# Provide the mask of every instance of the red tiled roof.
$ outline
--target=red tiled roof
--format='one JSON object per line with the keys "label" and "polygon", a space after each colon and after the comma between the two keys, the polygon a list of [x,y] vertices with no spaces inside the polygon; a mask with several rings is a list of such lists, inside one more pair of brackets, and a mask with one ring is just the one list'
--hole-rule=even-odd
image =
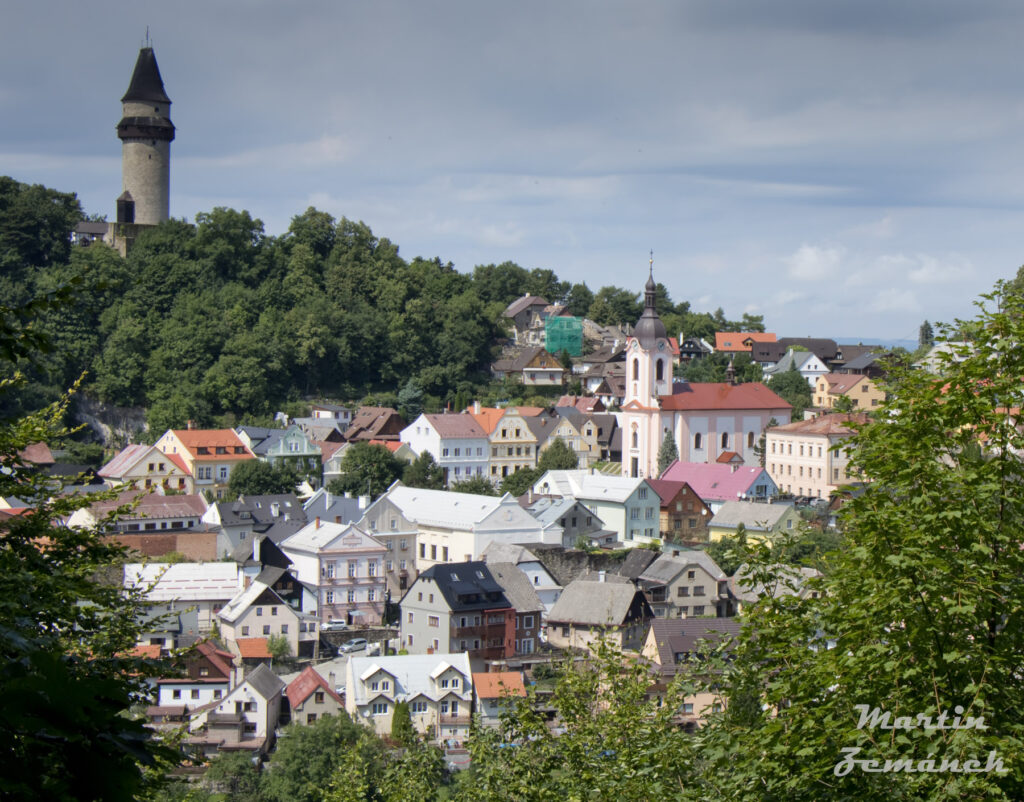
{"label": "red tiled roof", "polygon": [[230,678],[233,670],[233,664],[234,656],[229,652],[219,649],[211,641],[201,641],[195,644],[195,649],[220,671],[225,678]]}
{"label": "red tiled roof", "polygon": [[427,414],[426,418],[442,438],[485,438],[487,435],[472,414],[465,413],[457,414]]}
{"label": "red tiled roof", "polygon": [[269,652],[266,638],[239,638],[235,642],[239,650],[240,656],[244,659],[269,659],[273,657]]}
{"label": "red tiled roof", "polygon": [[187,464],[184,460],[181,455],[172,453],[164,455],[187,475],[192,475]]}
{"label": "red tiled roof", "polygon": [[492,699],[501,698],[506,695],[525,697],[527,695],[521,672],[486,672],[472,674],[475,693],[482,699]]}
{"label": "red tiled roof", "polygon": [[775,342],[777,338],[774,333],[758,332],[716,332],[714,348],[715,352],[748,352],[752,349],[742,343],[749,340],[756,342]]}
{"label": "red tiled roof", "polygon": [[320,674],[312,666],[308,666],[286,687],[286,692],[292,711],[300,705],[317,689],[325,691],[340,705],[344,704],[340,696],[331,688]]}
{"label": "red tiled roof", "polygon": [[483,407],[478,411],[474,411],[470,408],[469,412],[477,422],[485,433],[489,435],[493,432],[498,423],[505,413],[505,409]]}
{"label": "red tiled roof", "polygon": [[51,451],[46,443],[40,442],[28,446],[19,452],[19,458],[25,462],[37,465],[51,465],[56,463]]}
{"label": "red tiled roof", "polygon": [[873,382],[863,374],[847,374],[829,373],[821,377],[828,383],[828,392],[832,394],[846,394],[850,390],[861,382],[864,381],[873,386]]}
{"label": "red tiled roof", "polygon": [[864,423],[868,420],[866,413],[833,413],[819,416],[815,418],[773,427],[767,431],[775,433],[829,435],[848,435],[853,433],[853,429],[846,425],[851,422],[858,423]]}
{"label": "red tiled roof", "polygon": [[686,482],[682,481],[662,479],[648,479],[647,482],[655,491],[659,496],[662,506],[670,502],[677,496],[681,489],[688,486]]}
{"label": "red tiled roof", "polygon": [[[187,429],[185,430],[173,430],[174,434],[195,460],[251,459],[256,457],[232,429],[221,429],[209,430]],[[206,447],[211,453],[203,454],[196,453],[199,447]],[[215,449],[219,447],[229,450],[226,454],[217,454]],[[236,451],[237,447],[242,447],[243,451]]]}
{"label": "red tiled roof", "polygon": [[161,655],[161,646],[158,644],[139,644],[134,647],[129,654],[129,656],[151,659],[158,659]]}
{"label": "red tiled roof", "polygon": [[388,441],[376,439],[372,439],[367,442],[371,445],[380,446],[385,448],[392,452],[397,452],[401,447],[403,445],[401,441]]}
{"label": "red tiled roof", "polygon": [[742,458],[736,451],[723,451],[716,460],[715,462],[727,464],[733,461],[743,462]]}
{"label": "red tiled roof", "polygon": [[735,385],[727,383],[689,383],[677,384],[672,395],[660,396],[662,410],[691,410],[791,410],[791,405],[759,381]]}

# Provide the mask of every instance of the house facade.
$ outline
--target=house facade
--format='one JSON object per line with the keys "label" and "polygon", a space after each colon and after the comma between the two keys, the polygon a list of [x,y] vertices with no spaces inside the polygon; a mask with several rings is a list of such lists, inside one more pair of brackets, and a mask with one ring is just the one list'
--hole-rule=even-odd
{"label": "house facade", "polygon": [[780,502],[766,504],[749,501],[726,501],[718,510],[709,525],[709,536],[712,541],[718,541],[725,537],[735,537],[742,525],[749,539],[772,541],[778,537],[797,533],[802,520],[794,505]]}
{"label": "house facade", "polygon": [[777,497],[780,491],[766,469],[756,466],[741,466],[719,463],[709,464],[675,461],[662,474],[662,479],[670,481],[684,481],[715,513],[725,502],[743,498],[751,498],[765,501]]}
{"label": "house facade", "polygon": [[532,490],[539,495],[555,495],[580,501],[604,522],[604,528],[615,532],[620,540],[627,543],[644,543],[660,538],[660,498],[646,480],[621,476],[610,476],[581,469],[548,471],[535,482]]}
{"label": "house facade", "polygon": [[108,486],[129,485],[135,488],[144,489],[159,486],[188,494],[195,493],[192,477],[182,460],[170,458],[154,446],[139,444],[133,444],[126,447],[100,469],[98,475]]}
{"label": "house facade", "polygon": [[853,410],[869,410],[882,404],[885,399],[885,394],[872,379],[865,375],[849,373],[830,373],[818,377],[814,387],[813,402],[816,407],[826,410],[833,409],[840,403],[840,399],[847,398]]}
{"label": "house facade", "polygon": [[850,475],[848,450],[838,447],[854,433],[850,423],[862,423],[867,420],[865,414],[847,413],[834,413],[769,429],[766,435],[766,467],[773,480],[780,489],[798,496],[828,499],[839,487],[860,477]]}
{"label": "house facade", "polygon": [[657,618],[678,618],[697,617],[722,618],[732,614],[727,574],[702,550],[674,550],[661,555],[640,574],[638,582]]}
{"label": "house facade", "polygon": [[597,580],[577,579],[566,587],[548,615],[547,628],[547,640],[553,647],[578,649],[590,651],[603,641],[623,650],[638,650],[646,634],[647,627],[654,616],[650,606],[643,594],[630,582],[611,582],[602,577]]}
{"label": "house facade", "polygon": [[232,469],[239,463],[256,458],[254,454],[243,442],[234,431],[229,429],[213,430],[186,429],[182,430],[169,430],[156,441],[155,447],[169,457],[180,457],[194,484],[196,492],[204,492],[215,498],[221,498],[227,490],[228,483]]}
{"label": "house facade", "polygon": [[708,538],[708,524],[713,514],[711,509],[685,481],[674,481],[662,479],[651,479],[649,483],[661,499],[660,518],[660,538],[667,542],[706,542]]}
{"label": "house facade", "polygon": [[446,484],[489,475],[490,444],[487,435],[471,414],[465,413],[455,414],[422,414],[401,432],[401,440],[417,453],[429,452],[443,472]]}

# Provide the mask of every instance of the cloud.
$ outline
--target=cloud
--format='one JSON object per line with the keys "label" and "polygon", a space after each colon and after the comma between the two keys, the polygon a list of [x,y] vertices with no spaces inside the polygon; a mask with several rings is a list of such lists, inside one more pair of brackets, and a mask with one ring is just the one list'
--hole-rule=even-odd
{"label": "cloud", "polygon": [[341,137],[324,135],[317,139],[301,142],[294,142],[246,150],[231,154],[203,156],[174,156],[175,162],[185,167],[199,167],[203,169],[219,169],[256,168],[263,170],[271,168],[276,172],[288,169],[314,169],[343,164],[349,161],[355,153],[355,148]]}
{"label": "cloud", "polygon": [[880,290],[872,303],[874,312],[895,313],[919,313],[921,308],[918,299],[917,294],[909,290],[891,287]]}
{"label": "cloud", "polygon": [[795,280],[816,281],[822,281],[838,274],[841,267],[845,251],[842,247],[826,247],[814,246],[804,244],[793,255],[784,259],[788,269],[788,277]]}

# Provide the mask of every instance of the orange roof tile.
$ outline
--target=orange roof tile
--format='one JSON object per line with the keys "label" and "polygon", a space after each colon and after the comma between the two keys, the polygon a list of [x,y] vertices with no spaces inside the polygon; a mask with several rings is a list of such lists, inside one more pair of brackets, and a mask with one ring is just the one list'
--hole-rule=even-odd
{"label": "orange roof tile", "polygon": [[382,446],[392,452],[396,452],[403,445],[401,441],[388,441],[376,439],[372,439],[368,441],[370,445]]}
{"label": "orange roof tile", "polygon": [[717,353],[721,351],[730,352],[749,352],[751,349],[749,345],[743,345],[744,341],[765,342],[777,342],[775,333],[759,332],[716,332],[714,349]]}
{"label": "orange roof tile", "polygon": [[472,674],[475,693],[482,699],[489,699],[500,698],[509,694],[522,697],[526,697],[526,690],[521,672],[486,672]]}
{"label": "orange roof tile", "polygon": [[273,657],[269,652],[266,638],[242,638],[235,641],[238,648],[240,656],[244,659],[269,659]]}
{"label": "orange roof tile", "polygon": [[[232,429],[203,430],[193,429],[185,430],[173,430],[174,434],[184,447],[188,449],[193,458],[201,460],[250,459],[256,457]],[[216,448],[228,449],[227,454],[216,454]],[[211,453],[203,454],[197,453],[199,448],[207,448]]]}
{"label": "orange roof tile", "polygon": [[786,410],[792,406],[759,381],[736,385],[725,383],[691,383],[676,385],[674,394],[659,397],[664,410],[736,410],[755,409]]}
{"label": "orange roof tile", "polygon": [[494,431],[498,423],[505,413],[505,409],[481,407],[477,412],[472,407],[467,410],[473,417],[481,427],[485,433],[490,434]]}
{"label": "orange roof tile", "polygon": [[161,646],[158,644],[138,644],[129,653],[131,657],[137,657],[151,659],[158,659],[161,655]]}

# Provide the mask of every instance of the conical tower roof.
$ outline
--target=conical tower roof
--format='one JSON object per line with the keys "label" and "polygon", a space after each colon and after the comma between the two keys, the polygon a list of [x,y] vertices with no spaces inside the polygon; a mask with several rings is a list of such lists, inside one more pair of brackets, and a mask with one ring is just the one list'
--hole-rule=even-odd
{"label": "conical tower roof", "polygon": [[166,94],[153,49],[149,47],[144,47],[140,50],[128,90],[121,99],[121,103],[130,101],[171,103],[170,98]]}
{"label": "conical tower roof", "polygon": [[658,339],[667,339],[666,329],[656,311],[656,285],[653,279],[653,256],[652,258],[649,278],[645,286],[645,303],[643,313],[634,330],[634,335],[642,347],[649,351],[655,348]]}

